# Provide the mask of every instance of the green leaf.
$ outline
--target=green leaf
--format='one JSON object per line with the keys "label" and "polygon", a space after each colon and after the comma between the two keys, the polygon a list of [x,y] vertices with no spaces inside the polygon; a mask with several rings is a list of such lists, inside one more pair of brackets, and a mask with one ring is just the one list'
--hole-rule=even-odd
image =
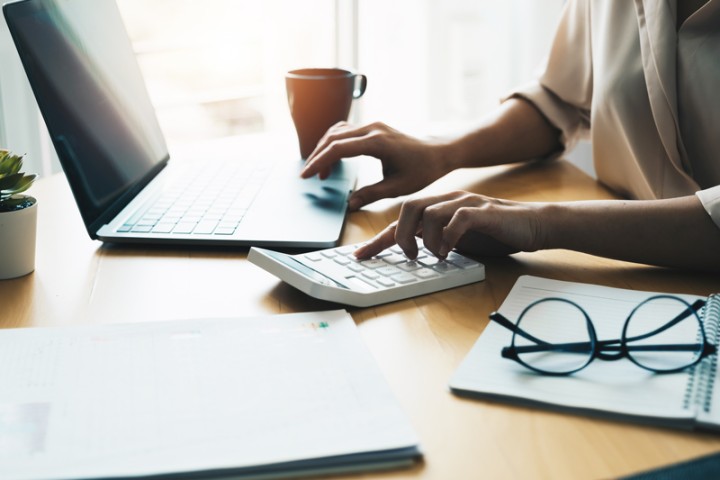
{"label": "green leaf", "polygon": [[19,172],[22,166],[23,160],[22,156],[13,155],[8,152],[3,158],[0,158],[0,174],[4,174],[9,175],[15,174]]}
{"label": "green leaf", "polygon": [[29,175],[25,176],[18,181],[13,188],[9,189],[13,194],[21,193],[29,189],[36,177],[36,175]]}
{"label": "green leaf", "polygon": [[23,156],[14,155],[10,151],[6,150],[0,149],[0,202],[6,206],[10,203],[15,203],[9,199],[12,195],[26,191],[32,184],[37,175],[27,175],[21,172],[23,160]]}
{"label": "green leaf", "polygon": [[11,174],[0,178],[0,190],[8,190],[13,188],[23,179],[24,174],[20,173]]}

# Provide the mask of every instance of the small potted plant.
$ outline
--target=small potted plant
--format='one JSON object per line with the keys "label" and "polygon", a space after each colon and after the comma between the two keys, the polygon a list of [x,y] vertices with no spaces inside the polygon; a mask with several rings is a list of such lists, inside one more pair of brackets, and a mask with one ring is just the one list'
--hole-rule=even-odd
{"label": "small potted plant", "polygon": [[0,280],[19,277],[27,274],[33,271],[35,266],[35,257],[37,202],[32,196],[19,195],[29,189],[37,175],[29,175],[21,172],[23,156],[15,155],[8,151],[0,149]]}

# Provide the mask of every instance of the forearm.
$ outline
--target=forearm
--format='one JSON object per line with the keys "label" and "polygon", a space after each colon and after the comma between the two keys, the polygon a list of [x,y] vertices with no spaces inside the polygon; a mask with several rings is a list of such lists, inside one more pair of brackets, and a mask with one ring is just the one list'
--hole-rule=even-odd
{"label": "forearm", "polygon": [[562,148],[559,140],[560,132],[529,102],[519,99],[510,99],[502,104],[497,110],[484,120],[480,126],[472,132],[446,144],[444,148],[445,160],[448,171],[460,168],[489,166],[530,160],[548,155]]}
{"label": "forearm", "polygon": [[720,271],[720,230],[705,211],[699,199],[694,195],[673,199],[641,201],[596,201],[547,204],[540,207],[540,248],[564,248],[606,257],[642,263],[666,266]]}

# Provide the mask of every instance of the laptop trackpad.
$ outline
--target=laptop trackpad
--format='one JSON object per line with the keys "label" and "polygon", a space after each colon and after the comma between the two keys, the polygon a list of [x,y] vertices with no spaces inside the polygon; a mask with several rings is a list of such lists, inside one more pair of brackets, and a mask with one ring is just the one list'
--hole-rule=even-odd
{"label": "laptop trackpad", "polygon": [[[264,185],[237,231],[236,236],[250,240],[257,239],[259,245],[267,241],[277,244],[292,242],[294,246],[316,247],[320,248],[334,246],[339,239],[347,207],[348,196],[353,187],[351,179],[333,177],[323,181],[316,179],[300,180],[295,174],[285,177],[269,179]],[[302,245],[297,245],[298,239],[308,240]]]}

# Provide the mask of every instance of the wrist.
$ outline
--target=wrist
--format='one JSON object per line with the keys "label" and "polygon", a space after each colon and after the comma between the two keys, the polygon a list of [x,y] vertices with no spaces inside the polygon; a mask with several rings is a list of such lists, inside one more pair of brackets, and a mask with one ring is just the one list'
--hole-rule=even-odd
{"label": "wrist", "polygon": [[436,155],[436,165],[443,175],[461,168],[470,167],[471,165],[467,164],[467,154],[461,139],[455,139],[451,140],[439,141],[434,144]]}
{"label": "wrist", "polygon": [[537,205],[537,242],[538,250],[565,248],[565,243],[561,240],[565,237],[563,226],[567,221],[567,210],[562,203],[542,203]]}
{"label": "wrist", "polygon": [[[594,200],[594,201],[551,202],[542,205],[540,216],[542,249],[565,249],[581,251],[588,253],[592,252],[596,246],[611,243],[613,238],[617,238],[617,227],[625,222],[623,216],[619,214],[618,210],[611,208],[611,204],[619,207],[620,203]],[[622,227],[620,231],[626,230]]]}

